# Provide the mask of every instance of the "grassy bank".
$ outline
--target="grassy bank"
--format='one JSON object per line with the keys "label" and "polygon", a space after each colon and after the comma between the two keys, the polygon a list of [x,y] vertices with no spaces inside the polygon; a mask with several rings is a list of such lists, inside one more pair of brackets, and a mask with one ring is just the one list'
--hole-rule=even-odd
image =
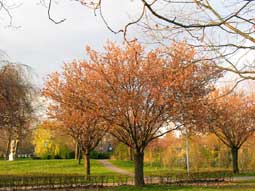
{"label": "grassy bank", "polygon": [[[25,160],[9,161],[1,160],[0,163],[0,174],[5,175],[12,175],[33,174],[41,174],[39,175],[46,174],[76,174],[83,175],[84,173],[84,169],[83,165],[84,164],[78,165],[76,160],[67,160],[61,159],[63,160]],[[117,174],[109,170],[103,166],[97,161],[95,160],[91,160],[91,175],[115,175]]]}

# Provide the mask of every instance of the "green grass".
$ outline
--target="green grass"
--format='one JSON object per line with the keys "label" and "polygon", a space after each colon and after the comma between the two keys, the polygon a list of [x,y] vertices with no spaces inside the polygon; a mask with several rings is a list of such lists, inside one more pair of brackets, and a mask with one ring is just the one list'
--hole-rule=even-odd
{"label": "green grass", "polygon": [[255,185],[236,185],[232,184],[234,185],[218,186],[184,186],[164,185],[147,185],[143,187],[125,186],[115,187],[102,189],[102,191],[255,191]]}
{"label": "green grass", "polygon": [[[84,175],[84,168],[83,164],[79,165],[78,165],[76,160],[24,160],[10,161],[0,160],[0,174],[3,175],[25,175],[23,174],[31,175],[38,174],[36,175],[57,174],[69,174],[69,175],[73,174]],[[107,169],[103,166],[97,161],[95,160],[91,160],[91,175],[115,175],[117,174]]]}
{"label": "green grass", "polygon": [[[166,175],[170,173],[185,173],[186,171],[185,169],[177,168],[157,167],[159,166],[148,164],[150,163],[145,163],[144,166],[144,171],[145,175]],[[133,173],[134,171],[134,162],[132,161],[111,160],[110,160],[111,163],[118,167],[126,170]],[[206,172],[221,171],[231,171],[231,169],[215,168],[205,168],[198,171],[202,172]],[[250,172],[235,174],[234,176],[238,177],[239,176],[255,176],[255,169],[254,172]]]}
{"label": "green grass", "polygon": [[[26,160],[8,161],[0,160],[0,175],[42,175],[53,174],[80,175],[84,175],[84,169],[83,165],[78,165],[76,160]],[[241,181],[233,183],[228,185],[220,186],[211,186],[207,187],[203,186],[185,186],[163,185],[148,185],[144,187],[140,188],[129,186],[124,186],[102,189],[105,191],[111,190],[116,191],[169,191],[205,191],[255,191],[255,180],[248,180],[246,181]],[[96,160],[91,160],[91,175],[100,176],[108,176],[117,175],[117,174],[107,169],[101,164]],[[111,160],[112,163],[117,166],[130,172],[133,172],[133,161],[125,161]],[[168,172],[172,172],[175,170],[172,170],[150,166],[149,164],[145,164],[145,174],[157,173],[158,174]],[[177,172],[181,170],[176,169]]]}
{"label": "green grass", "polygon": [[[175,172],[185,172],[185,169],[171,169],[164,167],[159,167],[148,164],[150,163],[145,163],[144,166],[144,171],[145,175],[163,175]],[[134,162],[132,161],[128,161],[114,160],[109,161],[114,165],[118,167],[126,170],[133,173],[134,171]]]}
{"label": "green grass", "polygon": [[192,186],[188,185],[190,186],[164,185],[147,185],[143,187],[125,186],[114,187],[110,188],[105,188],[101,190],[104,191],[255,191],[255,185],[253,181],[253,184],[249,184],[242,182],[238,182],[240,183],[232,183],[225,185],[219,185],[215,186],[211,185],[207,186],[196,186],[198,185]]}
{"label": "green grass", "polygon": [[242,172],[238,174],[234,175],[235,176],[237,177],[242,176],[255,176],[255,169],[254,172]]}
{"label": "green grass", "polygon": [[[25,159],[27,160],[8,161],[0,160],[0,174],[4,175],[9,174],[9,175],[36,174],[67,174],[71,175],[73,174],[84,175],[84,169],[83,165],[78,165],[76,160],[39,160]],[[172,169],[154,166],[147,163],[145,163],[144,169],[145,175],[165,175],[169,173],[181,172],[185,172],[185,169]],[[104,176],[106,175],[110,176],[115,175],[119,175],[116,173],[111,171],[106,168],[96,160],[91,160],[91,175],[100,176],[100,175]],[[110,162],[118,167],[130,172],[134,172],[134,165],[133,161],[129,161],[111,160]],[[236,176],[255,176],[255,173],[243,173]]]}

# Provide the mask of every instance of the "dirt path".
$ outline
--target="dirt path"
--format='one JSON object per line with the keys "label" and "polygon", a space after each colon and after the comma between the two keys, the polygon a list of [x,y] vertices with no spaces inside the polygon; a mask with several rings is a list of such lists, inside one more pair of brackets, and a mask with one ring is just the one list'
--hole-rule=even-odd
{"label": "dirt path", "polygon": [[107,160],[98,160],[101,164],[107,168],[112,171],[123,175],[134,176],[134,174],[125,170],[115,166]]}

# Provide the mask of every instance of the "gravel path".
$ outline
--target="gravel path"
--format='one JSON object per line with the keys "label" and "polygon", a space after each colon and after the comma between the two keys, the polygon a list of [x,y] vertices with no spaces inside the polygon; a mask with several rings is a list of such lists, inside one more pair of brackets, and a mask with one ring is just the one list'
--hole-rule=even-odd
{"label": "gravel path", "polygon": [[117,167],[111,163],[107,160],[98,160],[99,162],[107,168],[112,171],[123,175],[134,176],[134,174],[123,169]]}

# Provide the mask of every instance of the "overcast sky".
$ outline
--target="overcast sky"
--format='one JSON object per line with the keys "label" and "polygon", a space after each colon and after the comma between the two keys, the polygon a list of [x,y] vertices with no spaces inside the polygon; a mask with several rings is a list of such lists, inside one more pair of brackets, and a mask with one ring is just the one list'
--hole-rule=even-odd
{"label": "overcast sky", "polygon": [[[13,25],[16,27],[7,27],[9,20],[3,13],[0,16],[0,49],[5,51],[9,56],[12,61],[18,62],[31,66],[36,76],[35,83],[41,86],[47,74],[60,69],[64,62],[68,62],[77,59],[81,59],[85,57],[84,51],[86,45],[90,45],[95,48],[99,49],[109,40],[120,42],[123,40],[122,35],[116,35],[110,32],[103,23],[99,16],[94,16],[94,12],[76,2],[73,2],[69,0],[60,0],[58,4],[54,3],[52,7],[52,17],[56,20],[65,18],[67,19],[64,23],[57,25],[50,21],[47,16],[47,9],[39,4],[39,0],[21,0],[16,2],[17,4],[22,2],[21,6],[11,10],[14,19]],[[124,5],[122,1],[116,0],[112,0],[105,5],[103,11],[104,15],[115,29],[120,29],[122,22],[124,25],[129,17],[127,10],[131,11],[133,13],[139,10],[139,5],[131,1],[125,1]]]}

